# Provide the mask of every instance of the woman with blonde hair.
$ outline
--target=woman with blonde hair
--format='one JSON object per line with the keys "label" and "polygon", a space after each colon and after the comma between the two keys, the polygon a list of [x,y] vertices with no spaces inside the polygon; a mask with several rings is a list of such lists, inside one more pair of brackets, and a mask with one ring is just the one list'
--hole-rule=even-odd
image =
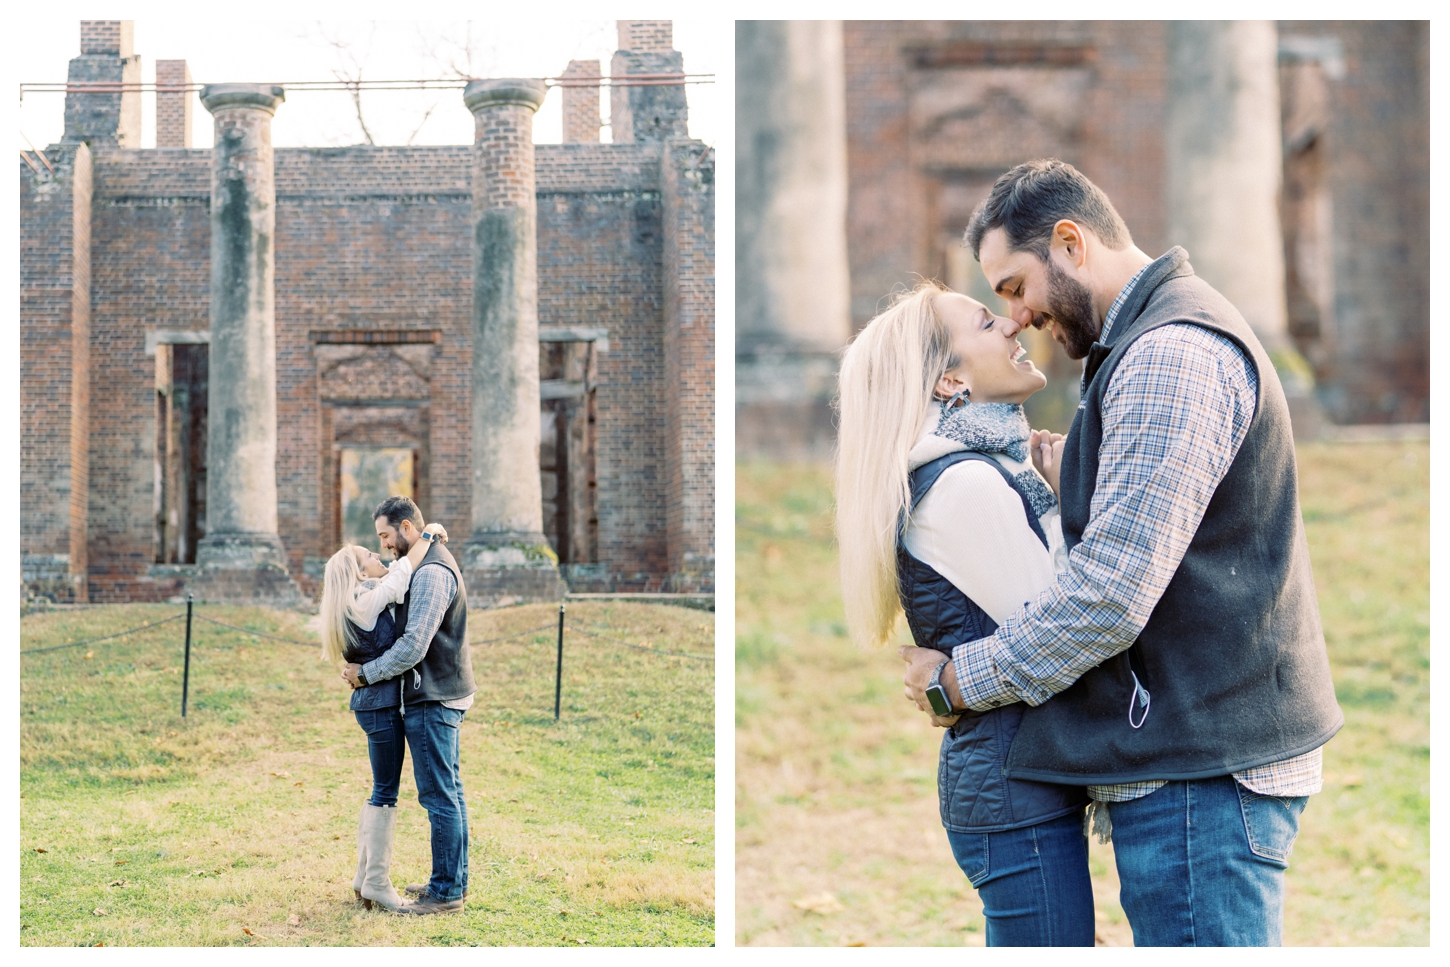
{"label": "woman with blonde hair", "polygon": [[955,858],[983,901],[988,946],[1094,945],[1094,917],[1083,820],[1087,797],[1085,788],[1007,778],[1002,768],[1025,707],[1020,702],[983,713],[953,711],[938,683],[955,645],[987,636],[1010,614],[1050,585],[1067,562],[1054,490],[1062,437],[1030,431],[1021,404],[1047,384],[1017,339],[1021,326],[973,300],[929,282],[901,294],[857,335],[845,353],[839,375],[839,422],[836,495],[843,598],[853,639],[878,647],[890,637],[903,610],[917,646],[944,653],[928,691],[936,724],[945,728],[938,771],[940,812]]}
{"label": "woman with blonde hair", "polygon": [[[384,566],[378,554],[358,545],[345,543],[327,562],[324,572],[321,618],[322,659],[333,664],[368,662],[386,652],[400,635],[390,607],[405,602],[412,575],[435,539],[446,542],[448,536],[442,525],[432,524],[423,529],[427,539],[415,541],[406,555]],[[363,806],[359,821],[357,871],[353,882],[354,896],[370,910],[375,903],[390,911],[399,912],[407,906],[393,887],[389,874],[404,747],[400,732],[374,720],[391,713],[401,700],[401,678],[374,683],[353,690],[349,706],[369,738],[369,756],[373,774],[373,794]]]}

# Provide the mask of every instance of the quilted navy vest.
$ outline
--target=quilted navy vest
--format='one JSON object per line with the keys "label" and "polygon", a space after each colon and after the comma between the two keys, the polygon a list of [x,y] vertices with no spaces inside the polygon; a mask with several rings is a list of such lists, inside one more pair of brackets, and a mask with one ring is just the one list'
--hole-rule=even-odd
{"label": "quilted navy vest", "polygon": [[[352,628],[357,642],[344,648],[344,659],[351,663],[364,664],[375,659],[388,650],[400,635],[390,611],[385,608],[379,615],[373,629],[367,632],[354,624]],[[400,685],[398,679],[390,679],[353,689],[348,707],[353,711],[386,709],[400,704]]]}
{"label": "quilted navy vest", "polygon": [[[1082,808],[1088,800],[1084,787],[1009,778],[1004,773],[1006,758],[1026,707],[1020,702],[981,713],[968,711],[943,737],[939,760],[938,785],[941,820],[948,830],[963,833],[988,833],[1020,828],[1057,818]],[[900,599],[916,645],[950,654],[954,645],[989,636],[998,628],[989,615],[952,583],[928,565],[912,556],[899,538],[896,550]],[[925,464],[909,474],[912,510],[946,469],[967,460],[983,461],[997,470],[1021,497],[1027,520],[1045,547],[1048,541],[1026,495],[1017,486],[1011,474],[995,460],[981,453],[959,450]]]}

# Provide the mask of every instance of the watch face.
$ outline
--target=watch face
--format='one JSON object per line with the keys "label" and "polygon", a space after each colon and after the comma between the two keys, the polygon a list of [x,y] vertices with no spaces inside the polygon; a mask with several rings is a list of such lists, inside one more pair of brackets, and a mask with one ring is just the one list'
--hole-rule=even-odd
{"label": "watch face", "polygon": [[953,710],[943,690],[938,684],[927,689],[926,694],[934,712],[938,716],[947,716],[953,714]]}

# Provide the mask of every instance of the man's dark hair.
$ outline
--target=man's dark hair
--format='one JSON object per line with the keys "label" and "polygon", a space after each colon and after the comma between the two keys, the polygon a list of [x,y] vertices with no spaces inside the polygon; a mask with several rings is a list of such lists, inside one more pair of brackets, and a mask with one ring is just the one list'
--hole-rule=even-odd
{"label": "man's dark hair", "polygon": [[373,519],[386,518],[390,526],[396,529],[402,521],[407,520],[413,523],[415,527],[421,531],[424,525],[424,520],[419,507],[407,496],[390,496],[381,502],[374,512]]}
{"label": "man's dark hair", "polygon": [[995,228],[1004,228],[1010,252],[1029,250],[1045,263],[1049,257],[1053,226],[1062,219],[1070,219],[1090,229],[1111,249],[1120,250],[1133,243],[1126,225],[1104,193],[1076,168],[1058,159],[1043,159],[1020,164],[998,178],[988,196],[973,213],[965,233],[965,241],[979,262],[982,238]]}

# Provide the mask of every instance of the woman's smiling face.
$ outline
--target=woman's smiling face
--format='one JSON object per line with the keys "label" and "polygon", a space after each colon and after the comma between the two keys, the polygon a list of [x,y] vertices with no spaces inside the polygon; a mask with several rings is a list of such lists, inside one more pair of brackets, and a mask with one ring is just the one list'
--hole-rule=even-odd
{"label": "woman's smiling face", "polygon": [[364,578],[379,578],[385,576],[388,572],[386,566],[382,564],[379,555],[363,547],[354,545],[354,554],[358,560],[359,568]]}
{"label": "woman's smiling face", "polygon": [[944,400],[963,390],[969,391],[971,402],[1021,403],[1046,385],[1046,378],[1026,356],[1025,350],[1017,339],[1022,327],[1011,319],[992,315],[984,305],[966,296],[947,292],[934,298],[934,307],[950,333],[958,364],[943,375],[936,388],[936,394]]}

